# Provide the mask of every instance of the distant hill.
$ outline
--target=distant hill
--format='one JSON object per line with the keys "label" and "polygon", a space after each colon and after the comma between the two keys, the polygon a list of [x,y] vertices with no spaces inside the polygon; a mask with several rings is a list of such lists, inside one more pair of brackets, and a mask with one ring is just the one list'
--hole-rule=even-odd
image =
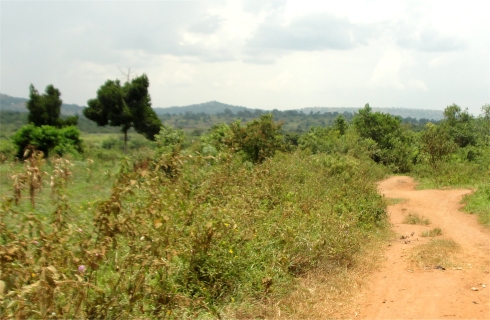
{"label": "distant hill", "polygon": [[[438,110],[416,109],[394,108],[382,108],[372,107],[372,111],[386,113],[397,116],[401,116],[403,118],[407,118],[411,117],[416,119],[420,119],[439,120],[443,119],[443,111]],[[309,107],[298,110],[308,114],[311,112],[315,113],[319,112],[322,114],[328,112],[337,112],[341,113],[346,112],[352,113],[357,112],[361,108],[335,107]]]}
{"label": "distant hill", "polygon": [[[176,106],[164,108],[154,108],[155,112],[159,115],[169,114],[174,115],[190,113],[202,113],[212,115],[224,113],[227,108],[231,113],[236,114],[241,111],[248,111],[253,113],[255,110],[266,111],[266,110],[248,108],[243,106],[230,105],[216,101],[212,101],[203,103],[184,106]],[[443,112],[438,110],[413,109],[395,108],[380,108],[372,107],[373,111],[377,111],[399,116],[406,118],[411,117],[415,119],[420,119],[439,120],[443,119]],[[25,104],[28,99],[15,97],[0,93],[0,110],[4,111],[27,112]],[[331,113],[335,112],[342,113],[346,112],[351,113],[357,112],[360,108],[320,107],[308,107],[299,109],[294,110],[305,114],[314,113]],[[62,115],[82,115],[82,111],[85,107],[74,104],[63,104],[61,110]]]}
{"label": "distant hill", "polygon": [[244,110],[253,111],[256,109],[252,109],[241,106],[236,106],[223,103],[216,101],[212,101],[203,103],[184,106],[176,106],[164,108],[153,108],[157,114],[166,114],[164,113],[173,114],[185,114],[186,112],[199,113],[212,114],[223,113],[225,109],[229,109],[232,113],[236,114],[240,111],[246,111]]}
{"label": "distant hill", "polygon": [[[0,93],[0,110],[3,111],[26,112],[28,112],[26,105],[28,99],[24,98],[13,97],[5,94]],[[61,110],[61,114],[69,116],[78,114],[82,116],[82,111],[84,107],[81,107],[75,104],[62,104]]]}

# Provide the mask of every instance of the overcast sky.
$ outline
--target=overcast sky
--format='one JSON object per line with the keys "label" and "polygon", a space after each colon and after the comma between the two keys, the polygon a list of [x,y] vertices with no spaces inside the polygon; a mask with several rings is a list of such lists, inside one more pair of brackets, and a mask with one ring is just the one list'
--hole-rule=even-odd
{"label": "overcast sky", "polygon": [[0,5],[1,23],[1,59],[0,92],[13,96],[28,97],[28,88],[31,83],[41,92],[50,83],[61,90],[63,102],[86,105],[87,100],[95,97],[97,89],[108,79],[126,79],[121,71],[131,69],[131,76],[148,74],[153,107],[179,106],[216,100],[225,103],[263,109],[292,109],[317,106],[334,107],[363,107],[366,102],[375,107],[442,109],[453,102],[479,115],[482,104],[490,103],[490,27],[488,16],[490,6],[484,1],[417,1],[375,0],[357,1],[266,1],[31,1],[1,1]]}

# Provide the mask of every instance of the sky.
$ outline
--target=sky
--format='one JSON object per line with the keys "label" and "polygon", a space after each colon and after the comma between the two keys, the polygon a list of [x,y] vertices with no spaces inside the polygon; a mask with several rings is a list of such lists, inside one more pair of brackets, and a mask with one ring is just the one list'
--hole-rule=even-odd
{"label": "sky", "polygon": [[481,106],[490,102],[490,25],[488,17],[490,6],[486,1],[349,0],[337,1],[304,0],[162,1],[2,1],[0,5],[0,93],[28,98],[30,83],[41,92],[50,83],[61,90],[63,102],[86,105],[88,100],[96,97],[97,90],[108,78],[126,81],[128,72],[131,78],[145,73],[150,79],[150,93],[153,107],[181,106],[213,101],[252,108],[285,110],[312,107],[349,107],[362,108],[367,102],[372,107],[414,108],[442,110],[453,102],[477,115]]}

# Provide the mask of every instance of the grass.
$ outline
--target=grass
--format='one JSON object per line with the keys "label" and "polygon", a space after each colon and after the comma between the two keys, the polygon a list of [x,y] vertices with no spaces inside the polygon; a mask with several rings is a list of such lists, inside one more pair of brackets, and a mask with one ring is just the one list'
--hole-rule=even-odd
{"label": "grass", "polygon": [[454,266],[457,262],[458,254],[461,250],[459,245],[454,241],[450,239],[432,239],[429,243],[418,246],[412,249],[411,260],[415,264],[420,267],[433,266],[437,266],[450,267]]}
{"label": "grass", "polygon": [[442,163],[438,169],[432,169],[428,166],[419,165],[415,167],[413,174],[420,182],[417,186],[418,189],[426,189],[450,187],[459,188],[467,188],[476,189],[476,191],[464,197],[463,202],[465,205],[464,210],[470,213],[477,214],[479,222],[485,226],[490,227],[490,182],[490,172],[488,164],[490,160],[488,159],[488,151],[482,149],[483,156],[479,161],[471,162],[460,162]]}
{"label": "grass", "polygon": [[440,228],[434,228],[434,229],[423,231],[421,235],[423,237],[433,237],[437,236],[442,235],[442,229]]}
{"label": "grass", "polygon": [[[362,270],[361,255],[371,236],[384,229],[386,224],[383,198],[377,194],[375,182],[382,172],[349,156],[314,155],[298,152],[293,154],[279,154],[259,165],[253,166],[229,156],[211,159],[183,154],[165,156],[145,166],[136,166],[128,158],[112,168],[112,161],[72,160],[61,169],[59,162],[49,160],[38,165],[43,173],[43,188],[35,194],[36,207],[32,209],[26,189],[17,207],[7,199],[0,211],[2,219],[0,245],[6,248],[9,256],[1,275],[3,283],[12,294],[5,298],[3,313],[11,316],[42,317],[64,309],[64,318],[162,317],[170,314],[177,318],[217,317],[228,312],[253,318],[263,317],[269,305],[283,301],[285,309],[294,310],[294,303],[286,308],[288,298],[298,280],[327,270],[332,287],[356,266]],[[0,173],[6,176],[7,172],[20,174],[27,169],[23,163],[0,165]],[[12,181],[1,179],[1,191],[7,198],[11,195]],[[65,168],[71,172],[67,181],[58,174]],[[22,295],[22,304],[16,299]]]}
{"label": "grass", "polygon": [[414,213],[409,213],[405,218],[403,221],[404,224],[423,225],[428,225],[430,224],[430,220],[429,219]]}
{"label": "grass", "polygon": [[271,318],[304,319],[327,319],[338,318],[342,319],[353,318],[360,311],[355,308],[359,306],[369,282],[367,275],[377,269],[382,261],[383,254],[386,249],[386,241],[392,236],[391,231],[385,229],[375,236],[368,238],[364,246],[355,256],[350,266],[340,265],[333,267],[327,264],[315,272],[311,272],[300,279],[294,291],[276,304],[269,314]]}
{"label": "grass", "polygon": [[465,211],[470,213],[477,214],[480,223],[490,228],[490,183],[481,183],[477,188],[475,192],[464,197],[463,202],[465,204],[464,209]]}
{"label": "grass", "polygon": [[390,206],[405,202],[406,200],[407,199],[399,198],[387,198],[386,201],[387,205]]}

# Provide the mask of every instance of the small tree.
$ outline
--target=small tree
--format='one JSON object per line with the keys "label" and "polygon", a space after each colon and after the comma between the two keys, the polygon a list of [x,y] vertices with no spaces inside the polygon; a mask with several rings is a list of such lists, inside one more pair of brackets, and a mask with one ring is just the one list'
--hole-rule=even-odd
{"label": "small tree", "polygon": [[454,104],[450,106],[447,106],[444,111],[444,115],[445,119],[442,121],[442,125],[447,129],[450,136],[455,143],[460,147],[465,147],[469,145],[475,145],[477,140],[475,129],[474,117],[469,113],[467,108],[463,110],[460,106]]}
{"label": "small tree", "polygon": [[149,81],[147,76],[145,74],[121,85],[120,80],[107,80],[105,84],[100,87],[97,92],[97,98],[88,101],[88,106],[83,112],[86,117],[101,126],[109,125],[114,126],[120,126],[124,136],[124,150],[127,151],[127,132],[132,127],[139,133],[144,135],[148,140],[155,140],[155,135],[159,133],[162,126],[161,122],[154,111],[151,107],[151,99],[148,91]]}
{"label": "small tree", "polygon": [[284,139],[281,133],[282,123],[277,123],[273,121],[273,114],[264,114],[258,119],[248,123],[246,127],[242,127],[238,120],[230,125],[230,128],[233,133],[233,138],[228,142],[234,150],[243,152],[243,153],[247,159],[254,163],[261,163],[267,158],[274,155],[274,152],[285,149]]}
{"label": "small tree", "polygon": [[333,126],[334,130],[338,130],[340,135],[344,135],[346,132],[348,128],[348,124],[344,117],[342,115],[338,115],[335,119],[334,121],[334,125]]}
{"label": "small tree", "polygon": [[369,139],[377,143],[378,151],[373,153],[372,157],[374,161],[387,165],[392,166],[393,170],[397,172],[408,172],[412,163],[413,155],[413,147],[411,147],[411,138],[408,132],[401,125],[402,120],[399,116],[395,117],[385,113],[373,112],[369,104],[366,104],[353,119],[352,123],[354,128],[362,138]]}
{"label": "small tree", "polygon": [[436,168],[438,163],[444,160],[453,152],[457,149],[457,145],[452,141],[451,137],[446,129],[442,126],[437,126],[431,123],[428,123],[425,128],[421,135],[422,151],[426,153],[429,157],[429,161],[432,167]]}
{"label": "small tree", "polygon": [[30,90],[29,99],[26,105],[29,111],[28,118],[29,123],[32,123],[36,126],[40,126],[47,125],[57,127],[61,127],[73,125],[77,126],[78,116],[69,117],[65,120],[60,119],[60,115],[62,103],[60,91],[52,85],[48,85],[45,90],[45,93],[41,95],[31,83],[29,90]]}

